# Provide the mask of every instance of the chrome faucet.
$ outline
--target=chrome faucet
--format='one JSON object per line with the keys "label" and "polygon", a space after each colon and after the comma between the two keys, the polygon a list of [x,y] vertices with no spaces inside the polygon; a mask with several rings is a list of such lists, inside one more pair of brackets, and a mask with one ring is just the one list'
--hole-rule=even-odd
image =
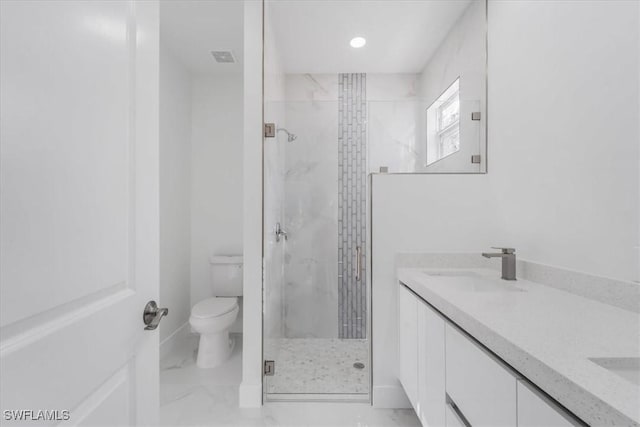
{"label": "chrome faucet", "polygon": [[501,278],[504,280],[516,280],[516,260],[515,249],[513,248],[492,247],[492,249],[498,249],[502,252],[498,253],[482,253],[482,256],[487,258],[500,257],[502,258],[502,274]]}

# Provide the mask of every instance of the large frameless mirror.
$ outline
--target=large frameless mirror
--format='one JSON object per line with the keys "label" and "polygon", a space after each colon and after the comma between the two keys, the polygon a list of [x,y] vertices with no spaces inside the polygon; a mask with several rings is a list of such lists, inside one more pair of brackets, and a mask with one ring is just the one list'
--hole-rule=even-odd
{"label": "large frameless mirror", "polygon": [[[369,172],[410,173],[483,173],[487,171],[487,95],[487,5],[485,0],[441,2],[423,1],[409,2],[419,15],[419,8],[424,14],[426,28],[409,30],[410,34],[425,33],[423,43],[414,43],[411,49],[403,48],[407,55],[419,58],[413,67],[399,69],[398,73],[406,73],[407,90],[403,93],[381,93],[370,88],[367,94],[367,128]],[[386,79],[391,80],[392,76],[387,74]]]}

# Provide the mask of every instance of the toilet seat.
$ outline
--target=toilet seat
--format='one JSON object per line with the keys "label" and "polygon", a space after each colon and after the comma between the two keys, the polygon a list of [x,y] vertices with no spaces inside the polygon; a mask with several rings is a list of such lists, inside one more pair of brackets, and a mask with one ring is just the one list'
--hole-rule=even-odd
{"label": "toilet seat", "polygon": [[237,297],[212,297],[199,302],[193,307],[191,314],[192,317],[203,319],[219,317],[232,311],[237,307]]}

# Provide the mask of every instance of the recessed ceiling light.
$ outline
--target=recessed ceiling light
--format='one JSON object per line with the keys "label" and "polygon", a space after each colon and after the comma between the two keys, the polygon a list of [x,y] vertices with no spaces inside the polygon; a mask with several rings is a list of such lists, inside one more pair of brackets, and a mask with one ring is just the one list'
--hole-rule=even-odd
{"label": "recessed ceiling light", "polygon": [[354,37],[350,42],[351,47],[356,48],[360,48],[366,45],[366,39],[363,37]]}

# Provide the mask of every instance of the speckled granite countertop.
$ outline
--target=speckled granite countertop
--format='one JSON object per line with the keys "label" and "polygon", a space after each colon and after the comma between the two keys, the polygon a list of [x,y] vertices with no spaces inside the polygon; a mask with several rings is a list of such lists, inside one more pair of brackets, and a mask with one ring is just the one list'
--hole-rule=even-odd
{"label": "speckled granite countertop", "polygon": [[398,279],[531,381],[588,424],[596,426],[640,426],[640,386],[590,360],[594,358],[640,358],[640,314],[545,285],[524,280],[514,282],[500,281],[498,271],[487,269],[452,269],[471,272],[476,280],[517,288],[519,293],[489,286],[491,290],[468,291],[454,284],[461,277],[431,276],[427,272],[442,272],[448,269],[398,268]]}

